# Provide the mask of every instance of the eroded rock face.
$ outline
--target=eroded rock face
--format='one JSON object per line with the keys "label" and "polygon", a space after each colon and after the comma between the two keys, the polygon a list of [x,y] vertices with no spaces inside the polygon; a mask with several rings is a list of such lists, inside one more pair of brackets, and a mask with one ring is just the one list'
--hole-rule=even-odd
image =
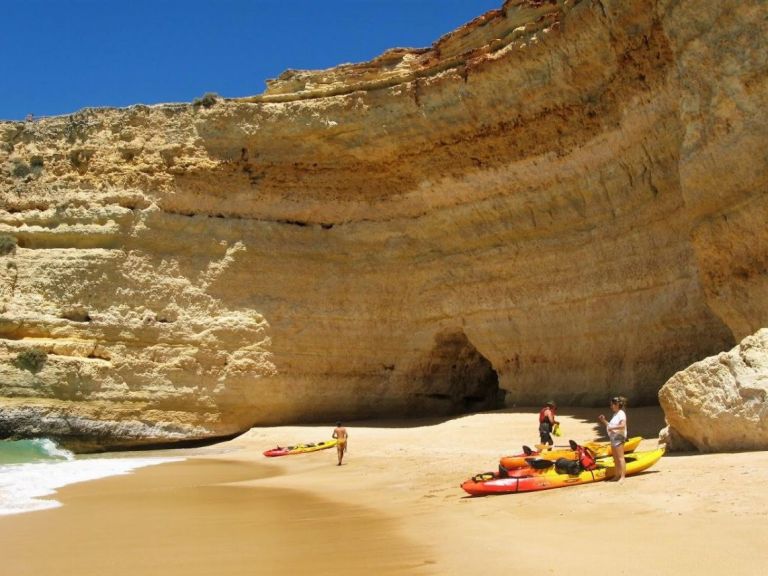
{"label": "eroded rock face", "polygon": [[672,449],[686,450],[691,446],[702,452],[716,452],[742,450],[768,450],[768,327],[746,338],[737,346],[731,350],[698,362],[673,376],[660,390],[659,399],[669,426],[664,432]]}
{"label": "eroded rock face", "polygon": [[[623,392],[633,403],[654,402],[659,388],[673,373],[768,324],[768,157],[768,55],[764,1],[585,1],[508,2],[422,50],[392,50],[371,62],[312,72],[287,71],[259,97],[200,104],[89,110],[33,123],[0,123],[0,233],[18,243],[0,258],[0,434],[48,434],[84,446],[129,445],[232,435],[256,424],[427,414],[496,406],[505,393],[508,404],[537,404],[550,396],[562,404],[602,404],[609,394]],[[33,348],[47,352],[44,364],[34,371],[19,367],[18,356]]]}

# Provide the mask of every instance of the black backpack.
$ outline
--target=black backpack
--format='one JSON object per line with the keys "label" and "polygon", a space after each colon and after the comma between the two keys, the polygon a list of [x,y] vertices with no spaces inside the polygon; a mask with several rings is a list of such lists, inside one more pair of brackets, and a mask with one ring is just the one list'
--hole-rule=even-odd
{"label": "black backpack", "polygon": [[581,469],[590,471],[596,469],[596,455],[590,448],[579,445],[571,439],[569,442],[571,449],[576,452],[576,457],[580,465]]}
{"label": "black backpack", "polygon": [[555,467],[557,472],[562,474],[577,475],[581,472],[582,468],[580,462],[576,460],[572,460],[567,458],[558,458],[555,462]]}

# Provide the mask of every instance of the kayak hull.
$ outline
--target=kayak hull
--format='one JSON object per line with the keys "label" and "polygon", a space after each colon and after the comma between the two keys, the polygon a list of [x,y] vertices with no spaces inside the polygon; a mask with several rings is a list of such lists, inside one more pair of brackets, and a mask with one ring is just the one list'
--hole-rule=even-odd
{"label": "kayak hull", "polygon": [[[538,491],[601,481],[612,478],[615,474],[615,466],[612,458],[605,458],[598,461],[597,469],[589,471],[583,471],[578,474],[569,474],[559,473],[553,466],[543,470],[538,470],[528,467],[510,470],[508,477],[501,477],[495,473],[488,473],[476,476],[462,483],[461,488],[470,494],[479,496],[484,495]],[[655,450],[635,453],[626,456],[626,476],[639,473],[653,466],[663,455],[665,451],[664,446]]]}
{"label": "kayak hull", "polygon": [[303,454],[327,449],[336,446],[338,440],[334,439],[316,443],[300,444],[293,446],[283,447],[279,447],[263,452],[263,455],[267,457],[274,457]]}

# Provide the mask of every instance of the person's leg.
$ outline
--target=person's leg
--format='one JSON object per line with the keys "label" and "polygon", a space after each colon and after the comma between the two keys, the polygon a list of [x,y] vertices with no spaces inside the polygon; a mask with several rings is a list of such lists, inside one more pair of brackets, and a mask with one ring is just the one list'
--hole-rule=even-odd
{"label": "person's leg", "polygon": [[336,465],[340,466],[342,463],[343,456],[344,450],[344,445],[338,442],[337,446],[337,450],[338,464]]}
{"label": "person's leg", "polygon": [[624,448],[623,443],[620,443],[615,449],[614,459],[617,466],[617,478],[619,482],[623,481],[625,477],[626,469],[626,463],[624,455]]}
{"label": "person's leg", "polygon": [[619,457],[617,452],[617,448],[613,442],[611,442],[611,453],[614,463],[614,475],[610,478],[606,480],[611,481],[616,481],[620,473],[620,466]]}
{"label": "person's leg", "polygon": [[553,443],[551,435],[546,423],[541,424],[539,429],[540,435],[540,443],[544,445],[552,445]]}

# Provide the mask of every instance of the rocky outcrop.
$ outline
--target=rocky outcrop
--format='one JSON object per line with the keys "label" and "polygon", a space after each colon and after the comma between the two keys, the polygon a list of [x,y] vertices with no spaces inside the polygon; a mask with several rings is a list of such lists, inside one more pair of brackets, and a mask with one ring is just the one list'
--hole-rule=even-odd
{"label": "rocky outcrop", "polygon": [[746,338],[737,346],[731,350],[703,360],[674,375],[660,390],[659,397],[668,426],[661,434],[666,438],[671,449],[685,450],[692,447],[702,452],[718,452],[742,450],[768,450],[768,327]]}
{"label": "rocky outcrop", "polygon": [[[0,123],[0,233],[10,248],[0,259],[0,434],[50,434],[85,448],[222,437],[256,424],[458,412],[509,404],[536,404],[550,396],[562,404],[594,404],[619,391],[636,403],[655,402],[659,387],[680,368],[730,345],[768,322],[768,157],[767,7],[764,2],[671,0],[511,1],[420,50],[394,49],[369,62],[320,71],[288,71],[255,98],[124,109],[92,109],[32,123]],[[22,361],[33,348],[46,355],[38,366]]]}

